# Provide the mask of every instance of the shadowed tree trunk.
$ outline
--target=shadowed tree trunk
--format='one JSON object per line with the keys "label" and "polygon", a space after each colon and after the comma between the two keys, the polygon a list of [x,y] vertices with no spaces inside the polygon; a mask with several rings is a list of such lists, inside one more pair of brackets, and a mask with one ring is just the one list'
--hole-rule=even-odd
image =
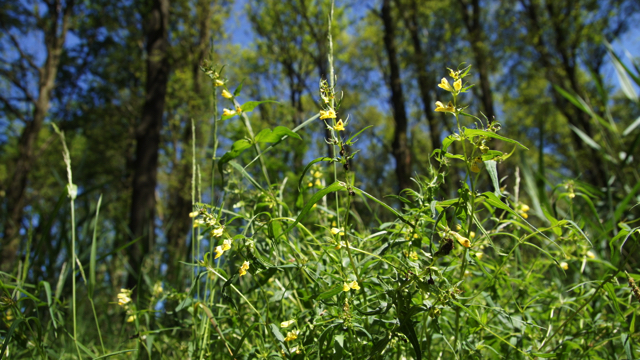
{"label": "shadowed tree trunk", "polygon": [[[581,28],[585,26],[581,21],[587,21],[575,16],[571,18],[577,21],[577,25],[560,21],[570,18],[566,13],[565,4],[547,3],[543,6],[532,0],[521,0],[520,3],[529,26],[528,32],[530,42],[538,56],[543,67],[545,76],[550,83],[566,90],[571,90],[585,100],[585,89],[578,81],[578,48],[585,39],[581,38],[581,31],[577,31],[571,26]],[[591,167],[584,171],[590,182],[598,186],[605,186],[607,178],[604,167],[605,161],[597,161],[602,158],[598,151],[585,145],[583,140],[572,130],[572,139],[579,157],[591,158]],[[594,134],[591,125],[591,119],[589,115],[577,109],[553,87],[551,93],[555,104],[558,109],[566,118],[569,123],[593,138]],[[544,37],[543,33],[550,30],[544,24],[542,19],[545,15],[553,20],[551,30],[553,34],[551,42]]]}
{"label": "shadowed tree trunk", "polygon": [[[167,281],[177,287],[183,282],[183,267],[179,261],[187,261],[189,230],[191,226],[191,220],[187,214],[192,211],[190,189],[191,177],[192,165],[191,161],[192,129],[190,120],[185,117],[186,124],[184,127],[181,142],[183,144],[182,157],[179,157],[179,151],[175,148],[171,163],[172,175],[178,179],[175,186],[170,190],[168,204],[169,221],[170,225],[167,230],[167,248],[168,252],[167,265]],[[204,96],[200,80],[202,76],[201,65],[205,58],[211,33],[211,18],[213,10],[213,4],[208,0],[200,0],[197,5],[198,13],[198,27],[199,35],[190,64],[193,81],[193,93],[197,96]]]}
{"label": "shadowed tree trunk", "polygon": [[[26,189],[28,184],[30,172],[35,160],[34,153],[37,139],[48,112],[50,99],[53,91],[71,15],[74,5],[74,1],[67,1],[64,5],[61,0],[47,2],[47,12],[44,18],[39,19],[38,23],[43,24],[44,40],[47,56],[43,65],[39,67],[34,63],[35,59],[23,51],[22,46],[14,36],[9,34],[16,51],[20,57],[19,62],[25,62],[27,66],[38,79],[37,90],[37,99],[30,96],[29,85],[20,82],[19,77],[4,70],[1,75],[22,92],[33,110],[31,116],[25,115],[11,105],[10,101],[2,96],[0,100],[19,118],[26,123],[18,142],[18,153],[15,164],[15,169],[6,186],[6,205],[8,213],[3,225],[4,229],[2,245],[1,271],[11,272],[15,264],[19,249],[20,241],[19,233],[26,204]],[[6,32],[5,24],[0,24]]]}
{"label": "shadowed tree trunk", "polygon": [[409,33],[414,54],[413,53],[412,61],[416,69],[417,79],[418,86],[425,116],[429,125],[432,150],[440,148],[442,144],[441,139],[441,129],[438,123],[433,110],[435,102],[431,97],[431,91],[436,85],[433,80],[434,77],[429,75],[427,71],[428,65],[428,58],[423,49],[419,34],[420,25],[417,18],[418,12],[418,5],[416,0],[411,0],[404,3],[398,0],[396,2],[401,8],[405,23]]}
{"label": "shadowed tree trunk", "polygon": [[394,138],[392,144],[392,154],[396,163],[395,171],[397,178],[400,190],[410,187],[411,181],[411,155],[408,143],[408,138],[407,134],[408,122],[405,106],[396,46],[395,39],[395,21],[392,17],[391,10],[391,0],[384,0],[381,7],[379,15],[383,21],[384,29],[383,41],[388,60],[388,82],[391,93],[391,103],[393,114],[395,127],[394,132]]}
{"label": "shadowed tree trunk", "polygon": [[142,110],[141,121],[135,131],[136,145],[132,186],[132,199],[129,226],[133,237],[141,239],[131,247],[129,261],[134,272],[133,276],[129,276],[127,286],[132,289],[137,283],[143,258],[153,247],[154,241],[154,225],[156,201],[155,192],[157,181],[158,155],[168,79],[170,70],[168,52],[169,0],[151,0],[149,12],[143,15],[145,22],[146,51],[147,55],[146,66],[146,95]]}

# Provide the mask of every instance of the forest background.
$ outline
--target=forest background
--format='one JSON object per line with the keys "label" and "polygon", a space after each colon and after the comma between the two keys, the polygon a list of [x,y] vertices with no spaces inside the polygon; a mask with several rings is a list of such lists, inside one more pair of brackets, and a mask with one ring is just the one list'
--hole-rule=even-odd
{"label": "forest background", "polygon": [[[356,186],[397,209],[402,208],[401,189],[419,189],[411,178],[430,174],[435,163],[431,155],[457,127],[450,114],[434,111],[436,101],[444,99],[437,86],[450,69],[471,65],[469,110],[501,124],[500,134],[525,145],[497,167],[501,189],[516,204],[528,204],[530,222],[543,225],[562,197],[576,197],[575,213],[586,217],[572,220],[593,240],[593,249],[604,258],[612,257],[610,241],[637,218],[640,180],[635,160],[640,158],[640,103],[637,97],[640,5],[636,0],[549,0],[337,1],[331,28],[334,64],[329,63],[328,26],[330,1],[291,0],[265,1],[157,0],[134,1],[72,0],[22,1],[0,0],[0,225],[4,295],[14,299],[10,284],[56,284],[56,298],[67,307],[74,277],[69,275],[69,254],[73,244],[81,265],[96,261],[94,302],[99,305],[101,322],[110,323],[112,334],[127,328],[115,299],[121,288],[140,288],[140,282],[161,283],[166,291],[186,291],[193,283],[192,264],[202,259],[204,252],[192,253],[194,168],[199,185],[196,196],[203,203],[211,203],[237,209],[252,199],[267,201],[236,177],[222,178],[210,161],[220,159],[236,141],[250,135],[240,117],[218,122],[224,106],[208,68],[216,67],[226,85],[243,102],[270,100],[248,113],[255,134],[280,125],[294,130],[322,109],[317,85],[335,68],[338,94],[344,92],[338,117],[349,120],[351,133],[373,124],[349,150],[359,153],[350,163]],[[326,143],[330,131],[322,126],[299,130],[301,140],[289,139],[246,169],[253,174],[268,173],[267,182],[301,184],[311,192],[327,185],[316,178],[300,178],[304,168],[313,158],[336,155]],[[374,227],[395,218],[378,206],[372,210],[356,197],[354,204],[361,225]],[[74,214],[69,206],[64,146],[52,123],[65,133],[76,192]],[[456,197],[461,167],[443,184],[439,198]],[[291,205],[301,202],[294,185],[280,200]],[[2,338],[8,341],[12,315],[5,311]],[[490,175],[482,175],[479,185],[486,191],[493,191]],[[236,159],[246,165],[256,155],[246,152]],[[624,269],[638,274],[638,258]],[[495,148],[509,154],[512,148],[502,144]],[[80,311],[90,317],[89,306]]]}

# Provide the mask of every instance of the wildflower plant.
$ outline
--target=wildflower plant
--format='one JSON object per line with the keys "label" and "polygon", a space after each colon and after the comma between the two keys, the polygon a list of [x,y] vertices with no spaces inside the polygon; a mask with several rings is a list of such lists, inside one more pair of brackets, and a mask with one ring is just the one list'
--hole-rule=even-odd
{"label": "wildflower plant", "polygon": [[[515,170],[515,185],[503,183],[497,167],[518,151],[529,150],[518,142],[501,135],[500,122],[471,114],[471,65],[447,69],[437,86],[438,96],[433,108],[456,127],[432,153],[429,173],[414,176],[415,188],[402,190],[390,203],[368,193],[355,174],[358,137],[371,126],[356,127],[361,123],[342,112],[333,66],[332,39],[329,35],[329,75],[318,83],[319,107],[295,128],[280,125],[254,132],[252,112],[267,101],[244,101],[243,85],[223,76],[224,68],[205,61],[201,69],[211,79],[212,99],[210,169],[200,170],[195,143],[197,124],[193,122],[192,210],[183,216],[191,218],[191,260],[181,264],[191,272],[185,288],[175,289],[145,273],[140,288],[124,289],[110,299],[110,305],[124,312],[123,333],[127,332],[127,345],[109,353],[100,339],[101,351],[73,342],[78,358],[82,358],[81,350],[97,357],[154,358],[159,356],[205,359],[337,359],[440,358],[473,359],[496,358],[606,358],[607,346],[619,346],[630,359],[638,341],[635,320],[640,300],[639,279],[614,245],[634,240],[639,228],[620,222],[620,232],[605,245],[618,257],[605,259],[606,254],[595,249],[585,228],[574,216],[573,207],[580,199],[592,200],[587,187],[571,179],[553,188],[554,212],[531,199],[519,198],[519,172]],[[19,297],[18,283],[2,287],[0,306],[3,324],[20,339],[37,338],[34,352],[46,359],[45,336],[29,327],[35,322],[25,302],[34,301],[33,309],[46,308],[51,319],[63,318],[58,293],[52,299],[49,284],[38,284],[42,296]],[[269,166],[269,153],[285,142],[312,141],[313,134],[321,134],[333,153],[315,156],[293,179]],[[241,134],[218,151],[219,124],[233,123]],[[73,339],[77,339],[75,319],[76,279],[73,275]],[[88,282],[73,247],[72,266]],[[209,186],[201,182],[203,172],[210,175],[209,199],[202,199]],[[362,208],[374,213],[370,222],[361,219]],[[69,196],[75,198],[69,163]],[[94,284],[94,255],[88,283]],[[93,310],[92,284],[88,292]]]}

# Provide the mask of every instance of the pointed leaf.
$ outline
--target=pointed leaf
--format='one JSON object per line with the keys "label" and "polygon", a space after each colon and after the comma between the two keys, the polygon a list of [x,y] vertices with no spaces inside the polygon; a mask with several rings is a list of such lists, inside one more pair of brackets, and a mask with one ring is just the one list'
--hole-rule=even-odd
{"label": "pointed leaf", "polygon": [[255,142],[264,143],[271,143],[280,141],[285,136],[293,137],[297,139],[302,140],[300,136],[289,129],[283,126],[277,126],[273,131],[270,129],[263,129],[255,138]]}
{"label": "pointed leaf", "polygon": [[482,130],[476,129],[468,129],[468,128],[464,130],[465,136],[469,137],[476,136],[484,136],[499,139],[506,142],[513,143],[526,150],[528,150],[529,149],[517,141],[515,140],[504,137],[489,131]]}
{"label": "pointed leaf", "polygon": [[601,150],[601,146],[595,142],[592,138],[581,130],[574,126],[570,124],[568,126],[589,146],[597,150]]}
{"label": "pointed leaf", "polygon": [[493,160],[487,160],[489,161],[484,161],[485,166],[491,178],[494,188],[494,193],[498,198],[502,195],[500,190],[500,186],[498,177],[497,168],[497,162]]}

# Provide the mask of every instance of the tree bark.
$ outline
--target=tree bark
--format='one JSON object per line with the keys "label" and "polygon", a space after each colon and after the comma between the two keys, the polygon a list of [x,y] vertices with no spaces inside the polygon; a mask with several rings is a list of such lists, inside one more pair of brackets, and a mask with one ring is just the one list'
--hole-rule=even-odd
{"label": "tree bark", "polygon": [[170,67],[168,55],[169,0],[152,0],[148,14],[142,14],[145,18],[146,58],[146,94],[143,106],[140,124],[136,128],[136,145],[134,165],[134,172],[132,180],[132,199],[129,226],[133,237],[140,240],[132,246],[129,252],[129,262],[134,272],[133,276],[129,276],[127,285],[130,289],[137,284],[143,257],[153,248],[155,227],[155,212],[156,200],[155,193],[157,182],[158,154],[160,145],[160,139]]}
{"label": "tree bark", "polygon": [[414,52],[412,60],[416,69],[417,81],[424,112],[430,131],[430,138],[432,146],[432,151],[440,148],[442,144],[441,139],[442,132],[434,113],[433,108],[435,103],[431,97],[431,90],[435,88],[435,84],[432,77],[430,77],[427,71],[428,65],[428,57],[423,50],[419,34],[419,25],[417,17],[418,11],[418,5],[416,0],[412,0],[406,4],[402,4],[405,8],[401,11],[404,16],[404,20],[410,36]]}
{"label": "tree bark", "polygon": [[[10,272],[14,267],[18,254],[20,242],[20,230],[26,202],[26,191],[31,169],[35,161],[34,152],[38,136],[48,113],[50,99],[53,91],[65,40],[68,31],[70,18],[74,5],[74,1],[68,1],[64,9],[60,0],[48,4],[47,16],[50,17],[46,23],[44,30],[44,39],[47,55],[43,66],[37,68],[38,80],[38,98],[30,100],[33,107],[31,120],[27,122],[18,142],[18,154],[15,165],[15,170],[8,183],[6,202],[8,213],[4,225],[4,232],[2,240],[1,271]],[[16,41],[15,45],[22,58],[33,65],[33,60],[23,53]],[[29,85],[24,84],[25,94]]]}
{"label": "tree bark", "polygon": [[396,166],[395,170],[400,190],[410,187],[411,181],[411,153],[408,144],[408,138],[407,133],[408,121],[405,106],[396,46],[395,39],[395,23],[391,13],[391,0],[383,0],[382,6],[380,12],[384,27],[384,31],[383,40],[388,59],[389,85],[391,92],[391,102],[393,113],[395,127],[394,132],[394,138],[392,144],[392,154],[396,162]]}
{"label": "tree bark", "polygon": [[[191,226],[191,219],[186,215],[193,210],[190,195],[186,185],[191,182],[191,157],[192,133],[191,123],[187,119],[187,123],[184,127],[182,138],[183,152],[182,160],[178,155],[179,150],[175,149],[171,167],[175,175],[179,179],[174,187],[170,189],[168,202],[169,226],[166,233],[168,254],[167,263],[167,281],[177,287],[182,280],[183,268],[179,262],[187,260],[189,230]],[[200,67],[205,58],[211,33],[211,15],[213,10],[209,0],[199,0],[198,5],[198,22],[199,32],[198,41],[194,49],[194,53],[191,59],[191,67],[193,82],[193,93],[199,97],[204,96],[200,81],[202,74]]]}

